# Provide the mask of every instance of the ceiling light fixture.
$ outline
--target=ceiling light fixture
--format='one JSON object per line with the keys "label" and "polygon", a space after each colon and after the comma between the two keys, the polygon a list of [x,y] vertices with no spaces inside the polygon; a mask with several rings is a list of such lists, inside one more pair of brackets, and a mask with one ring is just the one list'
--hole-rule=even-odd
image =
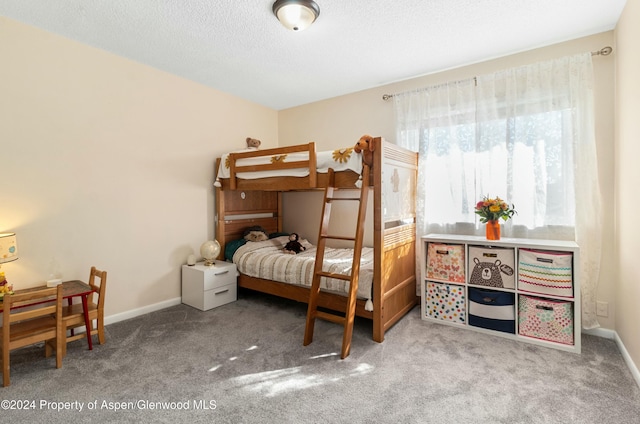
{"label": "ceiling light fixture", "polygon": [[312,0],[276,0],[272,8],[274,14],[282,24],[282,25],[291,30],[296,31],[302,31],[312,24],[320,14],[320,10],[318,4]]}

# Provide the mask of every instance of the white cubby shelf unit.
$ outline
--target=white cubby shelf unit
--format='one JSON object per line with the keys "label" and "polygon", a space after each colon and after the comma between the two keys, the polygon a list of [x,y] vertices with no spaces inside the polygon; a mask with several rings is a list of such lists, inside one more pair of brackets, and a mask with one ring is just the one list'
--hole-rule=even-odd
{"label": "white cubby shelf unit", "polygon": [[449,325],[529,343],[576,353],[581,353],[581,308],[579,264],[579,246],[571,241],[506,238],[498,240],[489,240],[484,237],[443,234],[430,234],[421,238],[420,251],[421,283],[421,316],[423,320]]}

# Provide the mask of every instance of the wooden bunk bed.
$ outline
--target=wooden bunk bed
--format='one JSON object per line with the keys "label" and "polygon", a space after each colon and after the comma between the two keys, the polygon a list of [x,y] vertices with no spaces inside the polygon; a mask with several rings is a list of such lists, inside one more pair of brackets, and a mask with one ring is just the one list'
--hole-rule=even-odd
{"label": "wooden bunk bed", "polygon": [[[401,148],[378,137],[373,139],[375,147],[372,168],[368,183],[373,192],[373,218],[373,244],[374,253],[373,278],[373,311],[365,309],[365,299],[357,299],[356,316],[373,320],[373,341],[382,342],[386,331],[418,303],[416,292],[416,230],[415,199],[417,172],[417,153]],[[282,193],[286,191],[323,189],[329,182],[328,174],[316,170],[317,158],[314,142],[309,144],[248,152],[232,153],[216,161],[216,235],[224,253],[227,243],[241,238],[246,227],[259,225],[269,233],[282,232]],[[308,303],[310,288],[253,277],[240,273],[238,280],[239,287],[253,290],[301,302]],[[347,296],[322,291],[318,301],[319,307],[345,312]],[[242,174],[274,170],[294,169],[308,169],[307,175],[294,177],[284,176],[257,178],[242,178]],[[360,175],[352,170],[334,172],[334,186],[355,189]],[[241,159],[259,157],[273,157],[269,164],[251,165],[241,165]],[[287,155],[301,153],[307,156],[305,160],[286,161],[278,160]],[[228,167],[226,178],[221,176],[220,165]],[[345,149],[334,151],[342,153]]]}

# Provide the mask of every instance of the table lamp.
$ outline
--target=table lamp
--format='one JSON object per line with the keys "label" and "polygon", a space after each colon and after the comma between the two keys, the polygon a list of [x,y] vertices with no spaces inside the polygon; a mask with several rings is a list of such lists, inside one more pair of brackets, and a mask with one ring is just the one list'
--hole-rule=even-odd
{"label": "table lamp", "polygon": [[0,264],[13,261],[18,259],[17,241],[15,233],[0,233]]}
{"label": "table lamp", "polygon": [[19,259],[18,258],[17,242],[15,233],[0,233],[0,279],[4,286],[7,284],[4,278],[4,274],[1,270],[1,264]]}

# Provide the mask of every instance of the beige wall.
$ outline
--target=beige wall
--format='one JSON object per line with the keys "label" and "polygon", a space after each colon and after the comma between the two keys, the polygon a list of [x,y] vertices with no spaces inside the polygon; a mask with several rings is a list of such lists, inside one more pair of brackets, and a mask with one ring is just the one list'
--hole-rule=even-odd
{"label": "beige wall", "polygon": [[[639,117],[640,103],[640,58],[637,41],[640,37],[640,0],[628,0],[620,20],[616,28],[616,96],[616,176],[615,185],[616,225],[615,266],[617,270],[617,286],[615,328],[631,359],[636,364],[636,374],[640,366],[640,284],[640,268],[637,263],[640,246],[640,232],[637,219],[640,208],[640,198],[638,194],[638,183],[640,179],[640,167],[638,163],[640,156],[640,121]],[[640,376],[635,374],[638,381]]]}
{"label": "beige wall", "polygon": [[[360,135],[367,133],[391,140],[395,140],[395,131],[393,101],[382,101],[383,95],[471,77],[503,69],[572,54],[598,50],[606,46],[613,46],[613,30],[604,33],[440,73],[421,77],[298,107],[279,111],[279,145],[289,145],[315,140],[320,149],[326,150],[353,145]],[[608,57],[596,56],[593,61],[596,84],[594,90],[596,109],[596,131],[603,199],[606,205],[613,204],[614,152],[613,146],[614,132],[614,54]],[[602,328],[614,329],[615,299],[615,281],[611,277],[615,272],[613,250],[613,222],[606,223],[606,236],[603,241],[603,250],[602,277],[598,289],[598,300],[609,303],[609,317],[598,317]],[[294,229],[302,234],[310,234],[311,239],[316,237],[319,214],[314,208],[308,212],[286,215],[293,205],[308,204],[321,205],[322,199],[317,200],[306,192],[285,195],[285,222],[290,230]],[[351,220],[344,223],[349,226]]]}
{"label": "beige wall", "polygon": [[272,110],[14,21],[0,16],[0,152],[2,159],[0,185],[0,230],[17,232],[20,259],[2,266],[9,281],[18,287],[29,287],[45,281],[51,260],[55,258],[65,279],[87,279],[90,266],[95,265],[109,272],[106,312],[108,316],[167,301],[180,301],[180,268],[190,253],[199,251],[200,244],[214,235],[213,159],[232,148],[244,149],[246,136],[259,137],[268,148],[277,146],[277,111]]}

